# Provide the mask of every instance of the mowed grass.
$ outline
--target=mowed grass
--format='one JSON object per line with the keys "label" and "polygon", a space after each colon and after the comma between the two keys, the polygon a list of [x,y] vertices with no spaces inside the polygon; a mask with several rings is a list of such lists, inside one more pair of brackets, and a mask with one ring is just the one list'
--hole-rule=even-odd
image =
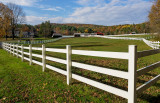
{"label": "mowed grass", "polygon": [[[20,38],[15,38],[14,40],[11,38],[7,38],[7,40],[4,38],[0,38],[0,42],[6,42],[11,41],[12,42],[16,42],[20,40]],[[53,38],[32,38],[33,41],[37,41],[46,40],[55,39]],[[30,38],[22,38],[21,41],[31,40],[30,39]]]}
{"label": "mowed grass", "polygon": [[[72,81],[72,85],[68,86],[66,84],[66,77],[55,72],[47,69],[45,73],[41,72],[41,67],[36,65],[30,66],[29,67],[28,62],[23,63],[18,59],[9,55],[1,49],[0,54],[0,68],[2,68],[0,72],[0,80],[2,85],[0,88],[0,102],[107,102],[111,103],[115,102],[119,102],[123,103],[128,101],[127,100],[112,94],[93,87],[75,80]],[[72,49],[86,50],[107,51],[124,52],[128,52],[128,45],[138,45],[138,51],[147,50],[152,49],[140,41],[122,40],[114,40],[99,38],[66,38],[68,39],[63,39],[53,43],[46,44],[46,47],[51,48],[64,48],[68,45],[72,45]],[[127,66],[129,61],[125,60],[106,58],[92,57],[86,56],[72,55],[72,60],[75,61],[98,66],[125,71],[129,71],[128,70]],[[127,90],[127,80],[118,78],[89,71],[83,69],[77,68],[72,67],[72,72],[76,74],[81,75],[88,78],[125,90]],[[159,102],[160,84],[160,80],[158,82],[138,96],[137,101],[140,102]],[[159,61],[160,55],[156,53],[156,55],[149,56],[138,59],[138,69]],[[146,82],[152,78],[160,73],[160,69],[158,68],[153,71],[149,72],[145,75],[140,76],[138,79],[137,87],[142,84]],[[66,59],[65,54],[50,52],[45,53],[49,56],[58,57],[56,58]],[[47,64],[49,64],[62,69],[65,70],[67,66],[55,62],[47,61]],[[32,51],[35,53],[41,54],[41,52],[37,51]],[[38,58],[33,58],[39,61],[42,60]],[[37,46],[41,47],[41,45],[32,45],[37,47]]]}
{"label": "mowed grass", "polygon": [[[90,38],[85,37],[87,38],[65,38],[60,40],[56,42],[51,43],[47,43],[46,46],[48,48],[66,48],[66,45],[71,45],[72,47],[72,49],[87,50],[104,51],[108,51],[123,52],[127,52],[128,50],[128,45],[137,45],[139,51],[151,49],[151,48],[146,45],[142,41],[132,40],[117,40],[102,38],[88,37]],[[41,44],[36,44],[32,46],[41,47]]]}
{"label": "mowed grass", "polygon": [[149,35],[132,35],[120,36],[114,36],[117,37],[126,37],[139,38],[144,38],[151,37],[155,36],[151,34]]}

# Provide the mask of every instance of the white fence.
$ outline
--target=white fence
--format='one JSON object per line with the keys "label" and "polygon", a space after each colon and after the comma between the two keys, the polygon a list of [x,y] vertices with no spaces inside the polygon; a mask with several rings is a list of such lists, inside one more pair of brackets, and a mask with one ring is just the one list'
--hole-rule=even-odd
{"label": "white fence", "polygon": [[117,39],[130,40],[142,40],[144,38],[137,38],[125,37],[117,37],[105,36],[95,36],[93,37],[98,37],[110,39]]}
{"label": "white fence", "polygon": [[144,39],[143,40],[146,44],[154,49],[159,49],[160,45],[159,46],[160,42],[158,41],[151,41]]}
{"label": "white fence", "polygon": [[[3,49],[14,55],[21,58],[23,62],[24,59],[28,61],[31,66],[33,62],[34,63],[42,66],[42,70],[45,71],[46,68],[50,69],[57,72],[67,76],[67,84],[70,85],[72,78],[90,85],[103,90],[114,94],[122,97],[128,99],[128,103],[136,103],[136,99],[138,94],[139,94],[146,89],[150,87],[154,83],[159,80],[160,80],[160,74],[155,77],[137,88],[136,89],[136,85],[137,77],[142,75],[160,66],[160,62],[155,63],[149,66],[142,68],[137,71],[137,59],[146,56],[155,54],[160,53],[160,49],[137,52],[137,47],[134,45],[130,45],[129,48],[129,52],[111,52],[97,51],[77,50],[73,50],[72,51],[71,46],[67,45],[65,49],[45,48],[45,45],[42,45],[42,48],[38,47],[32,47],[30,44],[29,47],[24,47],[22,44],[21,46],[7,43],[3,43],[2,45]],[[80,63],[71,61],[71,55],[73,54],[90,56],[103,57],[110,58],[127,59],[128,61],[128,72],[121,71],[108,68],[100,67],[87,64]],[[127,91],[114,87],[95,81],[81,76],[76,74],[73,74],[71,69],[72,65],[74,67],[82,68],[87,70],[96,72],[121,78],[127,79],[128,81],[128,91]],[[47,57],[45,53],[46,51],[53,52],[66,53],[66,60],[61,59],[48,56]],[[66,64],[66,71],[52,66],[47,64],[46,64],[45,60],[48,60],[64,64]],[[42,51],[42,55],[32,53],[32,50],[37,50]],[[42,59],[42,62],[37,61],[32,59],[32,57],[37,57]],[[24,48],[29,50],[29,52],[24,52]],[[29,56],[29,58],[25,57],[24,54]]]}
{"label": "white fence", "polygon": [[117,37],[113,36],[115,37],[107,36],[95,36],[93,37],[98,37],[110,39],[115,39],[128,40],[143,40],[144,44],[145,43],[153,49],[159,49],[160,45],[159,44],[160,42],[158,41],[151,41],[147,40],[148,39],[155,38],[153,37],[146,37],[146,39],[145,38],[138,38],[124,37]]}
{"label": "white fence", "polygon": [[26,41],[7,41],[7,43],[18,44],[18,45],[25,44],[40,44],[47,43],[54,42],[63,38],[71,38],[75,36],[64,36],[62,37],[57,38],[53,39],[45,40],[40,40]]}
{"label": "white fence", "polygon": [[47,43],[54,42],[63,38],[56,38],[58,39],[54,39],[44,40],[40,40],[26,41],[20,41],[22,42],[18,41],[8,41],[7,43],[17,44],[21,45],[19,44],[40,44]]}
{"label": "white fence", "polygon": [[150,35],[152,33],[141,33],[139,34],[126,34],[114,35],[107,35],[110,36],[134,36],[137,35],[135,36],[140,35]]}

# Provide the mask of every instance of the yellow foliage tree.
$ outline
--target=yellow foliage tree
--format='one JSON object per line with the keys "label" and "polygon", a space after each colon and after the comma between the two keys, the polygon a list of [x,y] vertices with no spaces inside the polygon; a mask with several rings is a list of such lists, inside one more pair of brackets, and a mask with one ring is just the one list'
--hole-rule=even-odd
{"label": "yellow foliage tree", "polygon": [[153,5],[150,12],[148,18],[149,16],[150,27],[151,27],[153,32],[157,32],[160,33],[160,0],[156,0]]}
{"label": "yellow foliage tree", "polygon": [[12,12],[8,7],[1,3],[0,4],[0,37],[2,37],[7,36],[10,28],[10,22],[11,24],[10,16],[12,13]]}
{"label": "yellow foliage tree", "polygon": [[88,29],[85,29],[85,33],[88,33]]}

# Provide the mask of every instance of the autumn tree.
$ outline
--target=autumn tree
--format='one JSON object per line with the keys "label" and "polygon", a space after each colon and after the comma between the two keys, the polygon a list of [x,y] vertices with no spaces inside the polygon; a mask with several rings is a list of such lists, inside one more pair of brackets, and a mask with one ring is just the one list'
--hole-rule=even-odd
{"label": "autumn tree", "polygon": [[150,12],[148,18],[149,16],[149,20],[150,26],[151,27],[153,32],[157,32],[160,33],[160,0],[155,0],[154,4],[153,4]]}
{"label": "autumn tree", "polygon": [[1,3],[0,4],[0,35],[1,37],[5,36],[7,41],[7,37],[10,29],[10,23],[11,23],[10,19],[11,19],[10,15],[12,15],[12,11],[5,5]]}
{"label": "autumn tree", "polygon": [[25,14],[22,8],[23,7],[21,7],[17,5],[12,3],[8,3],[7,6],[12,12],[12,14],[10,15],[11,25],[10,23],[11,26],[12,36],[13,40],[15,37],[15,30],[17,29],[17,25],[20,24],[25,23]]}

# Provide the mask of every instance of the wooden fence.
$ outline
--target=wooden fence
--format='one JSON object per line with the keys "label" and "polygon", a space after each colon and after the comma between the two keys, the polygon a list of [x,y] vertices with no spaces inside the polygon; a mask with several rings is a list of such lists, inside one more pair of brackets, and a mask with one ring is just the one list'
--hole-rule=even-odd
{"label": "wooden fence", "polygon": [[[14,55],[21,58],[23,62],[23,60],[25,60],[29,61],[29,64],[32,65],[32,63],[38,64],[38,65],[42,66],[42,71],[45,71],[46,67],[47,68],[67,76],[67,84],[70,85],[71,83],[72,78],[90,85],[103,90],[114,94],[122,97],[128,99],[128,103],[136,103],[137,99],[137,95],[141,93],[152,85],[157,81],[160,80],[160,74],[155,77],[137,88],[136,89],[136,85],[137,77],[142,75],[160,66],[160,62],[155,63],[151,65],[138,70],[137,69],[137,59],[143,57],[155,54],[160,53],[160,49],[151,50],[139,52],[137,52],[137,47],[134,45],[129,45],[129,51],[127,52],[111,52],[97,51],[77,50],[73,50],[72,51],[71,46],[67,45],[66,49],[46,48],[45,49],[45,45],[42,45],[42,47],[32,47],[32,45],[29,45],[29,47],[24,47],[22,44],[21,46],[13,44],[5,43],[2,44],[3,49]],[[108,68],[100,67],[82,63],[74,62],[70,59],[72,54],[90,56],[103,57],[110,58],[127,59],[128,61],[128,72],[123,71],[115,70]],[[127,79],[128,81],[128,91],[127,91],[108,85],[89,79],[73,73],[72,74],[71,66],[75,67],[82,68],[87,70],[96,72],[121,78]],[[48,56],[46,56],[46,51],[52,52],[65,53],[66,53],[66,60],[61,59]],[[45,63],[46,60],[48,60],[64,64],[66,64],[66,70],[64,70],[54,67]],[[37,50],[42,51],[42,55],[32,53],[32,50]],[[42,59],[42,62],[37,61],[32,59],[32,57],[37,57]],[[29,52],[24,52],[24,48],[25,49],[29,50]],[[29,56],[29,58],[25,57],[24,54]]]}

